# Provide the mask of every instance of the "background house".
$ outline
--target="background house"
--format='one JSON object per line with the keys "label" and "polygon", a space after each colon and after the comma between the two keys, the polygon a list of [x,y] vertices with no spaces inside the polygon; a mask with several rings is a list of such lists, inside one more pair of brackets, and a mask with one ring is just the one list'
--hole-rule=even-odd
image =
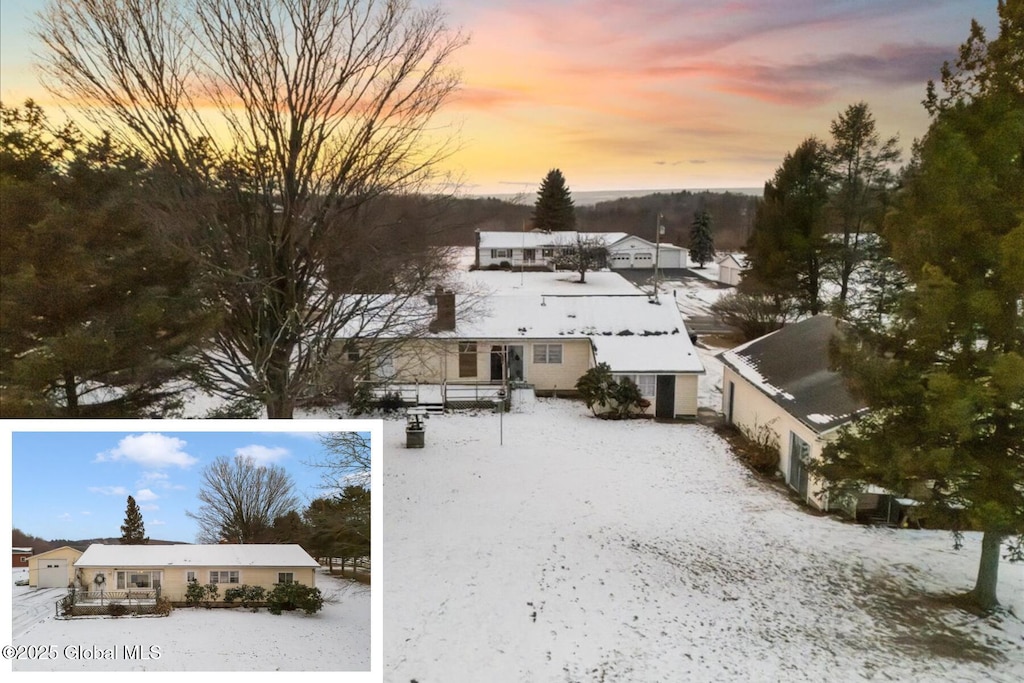
{"label": "background house", "polygon": [[576,246],[579,240],[588,241],[600,241],[606,246],[628,236],[624,233],[595,233],[571,231],[545,232],[541,231],[476,231],[475,238],[474,265],[478,268],[487,268],[491,266],[530,267],[540,267],[553,269],[552,260],[564,251],[569,250]]}
{"label": "background house", "polygon": [[719,274],[718,281],[728,285],[737,286],[742,278],[742,272],[746,267],[739,257],[734,254],[727,254],[716,261],[719,267]]}
{"label": "background house", "polygon": [[69,546],[64,546],[30,557],[28,561],[29,573],[29,586],[41,588],[66,587],[73,582],[75,576],[74,563],[82,556],[82,552]]}
{"label": "background house", "polygon": [[828,509],[828,502],[822,491],[822,483],[809,475],[806,464],[820,456],[823,448],[840,427],[850,421],[866,407],[850,394],[840,374],[830,368],[828,349],[830,341],[837,332],[837,321],[829,316],[819,315],[786,326],[781,329],[721,354],[723,364],[723,412],[728,423],[735,425],[749,436],[756,438],[759,430],[770,430],[777,440],[780,453],[779,468],[787,483],[805,501],[820,509]]}
{"label": "background house", "polygon": [[12,562],[12,568],[23,568],[28,566],[29,557],[33,554],[31,547],[13,547]]}
{"label": "background house", "polygon": [[110,591],[152,590],[159,587],[163,596],[175,602],[184,602],[189,579],[194,579],[202,584],[217,583],[222,597],[225,588],[246,584],[264,586],[269,592],[277,582],[294,581],[309,586],[315,586],[315,572],[320,565],[297,544],[141,545],[113,545],[93,544],[76,560],[77,581],[84,590],[98,591],[96,577],[101,575],[104,589]]}

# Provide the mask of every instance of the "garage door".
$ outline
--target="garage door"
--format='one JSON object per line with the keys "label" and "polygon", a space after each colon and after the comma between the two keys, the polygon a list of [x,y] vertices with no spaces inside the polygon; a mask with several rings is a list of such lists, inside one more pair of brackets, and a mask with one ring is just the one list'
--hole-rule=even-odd
{"label": "garage door", "polygon": [[53,560],[40,560],[38,568],[38,588],[62,587],[66,587],[69,581],[68,574],[68,560],[64,559],[57,559]]}
{"label": "garage door", "polygon": [[634,254],[632,266],[634,268],[653,268],[654,262],[653,253],[645,252],[639,252]]}

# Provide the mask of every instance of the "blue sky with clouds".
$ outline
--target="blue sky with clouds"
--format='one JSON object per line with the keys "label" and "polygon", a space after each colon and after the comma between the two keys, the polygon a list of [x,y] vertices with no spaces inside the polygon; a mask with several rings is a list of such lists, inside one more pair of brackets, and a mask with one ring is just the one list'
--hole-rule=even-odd
{"label": "blue sky with clouds", "polygon": [[303,504],[322,494],[322,470],[303,463],[323,460],[326,455],[314,432],[273,432],[160,431],[156,423],[153,430],[132,432],[13,432],[12,449],[13,526],[29,534],[49,539],[119,536],[128,496],[133,495],[141,508],[148,537],[156,539],[194,542],[198,530],[194,521],[185,516],[186,510],[197,511],[202,469],[219,456],[247,455],[262,464],[281,465],[291,476]]}

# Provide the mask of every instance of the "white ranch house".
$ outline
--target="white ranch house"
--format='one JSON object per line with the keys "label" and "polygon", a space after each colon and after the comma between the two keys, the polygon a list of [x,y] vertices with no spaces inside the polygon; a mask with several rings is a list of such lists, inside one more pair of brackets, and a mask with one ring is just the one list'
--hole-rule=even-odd
{"label": "white ranch house", "polygon": [[683,268],[687,266],[686,249],[667,243],[658,244],[623,232],[604,233],[568,231],[554,232],[532,231],[477,231],[474,258],[474,267],[485,268],[496,266],[552,268],[552,259],[564,251],[571,249],[580,241],[601,241],[609,251],[607,265],[613,269],[654,268],[656,259],[659,268]]}
{"label": "white ranch house", "polygon": [[429,334],[402,341],[382,359],[376,359],[377,381],[389,385],[429,385],[454,386],[487,397],[487,389],[526,384],[542,395],[575,395],[575,383],[586,371],[601,362],[608,363],[614,375],[627,376],[637,383],[658,418],[689,418],[697,414],[697,379],[704,371],[672,296],[664,296],[655,302],[643,294],[548,295],[544,294],[492,294],[474,302],[450,292],[437,292],[431,299],[436,308],[436,319]]}
{"label": "white ranch house", "polygon": [[194,580],[202,584],[218,584],[222,597],[224,589],[244,584],[262,586],[269,591],[277,583],[294,581],[309,586],[315,586],[315,573],[320,564],[297,544],[141,545],[115,545],[93,544],[74,562],[75,580],[81,590],[92,592],[149,593],[160,589],[162,595],[174,602],[184,602],[189,581]]}

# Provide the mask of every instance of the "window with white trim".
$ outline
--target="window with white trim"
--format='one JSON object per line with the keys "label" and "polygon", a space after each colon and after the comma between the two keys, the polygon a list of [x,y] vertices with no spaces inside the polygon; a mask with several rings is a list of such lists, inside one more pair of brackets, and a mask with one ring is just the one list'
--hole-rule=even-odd
{"label": "window with white trim", "polygon": [[620,380],[624,378],[631,380],[639,389],[642,396],[651,397],[656,396],[656,375],[650,374],[616,374],[613,379]]}
{"label": "window with white trim", "polygon": [[215,584],[224,583],[235,584],[239,583],[239,572],[235,570],[231,570],[227,571],[210,571],[210,583]]}
{"label": "window with white trim", "polygon": [[161,587],[162,571],[137,570],[116,571],[116,590],[152,589]]}
{"label": "window with white trim", "polygon": [[469,378],[477,376],[477,346],[476,342],[459,342],[459,378]]}
{"label": "window with white trim", "polygon": [[186,574],[186,582],[188,582],[197,581],[196,572],[194,571],[187,571]]}
{"label": "window with white trim", "polygon": [[491,249],[491,258],[511,258],[512,254],[512,249]]}
{"label": "window with white trim", "polygon": [[562,344],[533,344],[533,362],[536,364],[562,364]]}
{"label": "window with white trim", "polygon": [[294,582],[294,572],[279,572],[278,577],[278,583],[290,583]]}

